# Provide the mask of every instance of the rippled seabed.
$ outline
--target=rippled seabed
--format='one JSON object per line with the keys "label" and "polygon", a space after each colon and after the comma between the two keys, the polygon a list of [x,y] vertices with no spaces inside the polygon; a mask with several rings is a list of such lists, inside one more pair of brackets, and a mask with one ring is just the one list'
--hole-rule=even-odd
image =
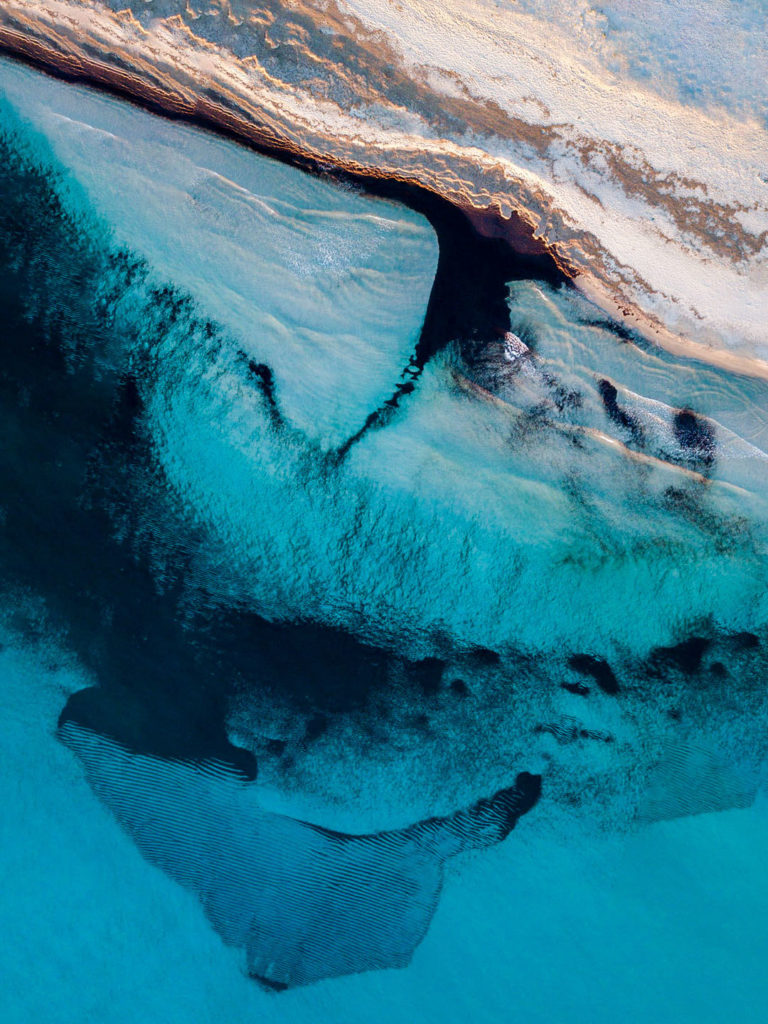
{"label": "rippled seabed", "polygon": [[[239,1016],[320,1021],[754,1020],[765,1000],[766,699],[766,386],[650,351],[556,281],[514,275],[497,332],[464,331],[437,353],[418,347],[438,258],[437,236],[419,213],[301,173],[104,98],[2,65],[0,250],[4,317],[0,374],[4,725],[2,851],[6,1020],[219,1021]],[[504,843],[519,798],[508,790],[522,770],[542,775],[542,798]]]}

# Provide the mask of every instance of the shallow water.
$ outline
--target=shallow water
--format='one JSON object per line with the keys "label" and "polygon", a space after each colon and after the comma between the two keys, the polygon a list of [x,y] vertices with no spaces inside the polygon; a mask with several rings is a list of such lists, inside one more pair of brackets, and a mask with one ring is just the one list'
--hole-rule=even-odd
{"label": "shallow water", "polygon": [[[765,996],[762,856],[765,840],[766,384],[676,360],[622,332],[557,280],[510,275],[503,309],[442,316],[440,341],[418,351],[438,260],[438,236],[418,212],[301,173],[197,132],[4,63],[0,232],[5,327],[0,385],[5,732],[3,858],[16,887],[1,900],[6,934],[21,934],[7,958],[12,1020],[148,1020],[213,1020],[249,1012],[299,1019],[507,1020],[513,1005],[523,1020],[745,1020]],[[393,855],[389,831],[465,809],[512,784],[522,769],[542,774],[542,799],[505,843],[454,859]],[[377,932],[396,972],[370,973],[276,995],[245,979],[312,981],[317,935],[334,928],[353,947],[358,969],[382,966],[349,909],[393,857],[414,898]],[[375,839],[371,863],[337,869],[338,843],[330,857],[336,910],[310,896],[316,828]],[[287,877],[305,879],[278,930],[298,967],[266,968],[254,915],[285,913]],[[241,830],[252,820],[269,836],[255,856]],[[488,838],[476,814],[466,832],[477,847]]]}

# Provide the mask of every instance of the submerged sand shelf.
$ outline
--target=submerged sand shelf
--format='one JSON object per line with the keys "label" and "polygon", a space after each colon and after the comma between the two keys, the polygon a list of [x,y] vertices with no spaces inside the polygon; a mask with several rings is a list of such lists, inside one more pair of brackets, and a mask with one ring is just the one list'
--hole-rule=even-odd
{"label": "submerged sand shelf", "polygon": [[[659,74],[642,79],[608,37],[601,50],[594,41],[605,29],[579,29],[548,20],[546,4],[433,6],[423,0],[405,10],[387,3],[303,4],[212,2],[205,5],[164,0],[126,6],[116,0],[9,0],[0,10],[0,42],[5,50],[49,68],[118,91],[166,113],[193,119],[242,139],[321,166],[418,184],[470,212],[480,232],[505,235],[520,250],[549,252],[592,300],[666,347],[745,373],[767,376],[768,335],[763,314],[768,296],[765,248],[768,229],[768,186],[764,180],[768,138],[755,96],[749,105],[730,82],[704,97],[674,91]],[[690,45],[714,44],[715,35]]]}

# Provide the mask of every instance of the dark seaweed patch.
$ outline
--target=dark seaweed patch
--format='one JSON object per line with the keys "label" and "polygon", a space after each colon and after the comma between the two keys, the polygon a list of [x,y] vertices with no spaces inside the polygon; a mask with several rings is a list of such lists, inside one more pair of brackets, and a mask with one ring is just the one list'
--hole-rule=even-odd
{"label": "dark seaweed patch", "polygon": [[434,695],[439,691],[443,673],[446,664],[443,659],[435,657],[429,657],[409,664],[409,674],[425,695]]}
{"label": "dark seaweed patch", "polygon": [[714,463],[716,447],[714,429],[710,423],[695,413],[690,409],[686,408],[677,411],[674,416],[673,427],[676,440],[685,451],[690,459],[709,468]]}
{"label": "dark seaweed patch", "polygon": [[573,694],[580,696],[585,696],[589,695],[590,691],[589,687],[581,683],[575,682],[561,682],[561,688]]}
{"label": "dark seaweed patch", "polygon": [[465,681],[461,679],[455,679],[451,681],[450,686],[451,691],[458,697],[463,698],[469,696],[470,691]]}
{"label": "dark seaweed patch", "polygon": [[270,367],[251,359],[247,362],[249,371],[256,380],[258,388],[263,396],[274,426],[282,426],[283,418],[276,400],[274,376]]}
{"label": "dark seaweed patch", "polygon": [[753,651],[759,648],[761,644],[759,637],[754,633],[747,631],[742,631],[732,635],[731,640],[736,649],[742,651]]}
{"label": "dark seaweed patch", "polygon": [[690,675],[696,674],[700,669],[704,655],[711,645],[712,641],[706,637],[698,636],[693,636],[675,645],[658,647],[653,649],[650,659],[651,665],[655,668],[671,667],[685,674]]}
{"label": "dark seaweed patch", "polygon": [[645,439],[644,431],[636,418],[632,416],[619,406],[617,399],[618,392],[615,386],[605,378],[598,381],[598,389],[604,406],[611,420],[630,433],[634,442],[642,447]]}
{"label": "dark seaweed patch", "polygon": [[468,655],[472,662],[480,666],[494,666],[500,664],[501,658],[500,654],[496,651],[482,646],[474,646],[469,650]]}
{"label": "dark seaweed patch", "polygon": [[582,674],[593,678],[600,689],[608,695],[615,695],[619,693],[619,685],[615,675],[609,664],[603,659],[587,654],[582,653],[572,655],[568,662],[569,667]]}
{"label": "dark seaweed patch", "polygon": [[625,343],[632,342],[637,342],[639,336],[636,332],[628,328],[619,322],[607,319],[597,318],[599,319],[592,319],[580,320],[584,326],[594,327],[611,333],[621,341]]}

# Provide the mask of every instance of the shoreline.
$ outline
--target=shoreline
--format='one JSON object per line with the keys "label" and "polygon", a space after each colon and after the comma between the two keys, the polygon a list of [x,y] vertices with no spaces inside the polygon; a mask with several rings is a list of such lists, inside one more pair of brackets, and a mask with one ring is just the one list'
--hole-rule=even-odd
{"label": "shoreline", "polygon": [[307,150],[286,139],[275,136],[267,126],[251,123],[234,115],[219,104],[200,97],[192,104],[182,97],[149,85],[129,72],[122,73],[98,61],[78,58],[76,63],[66,61],[58,52],[0,25],[0,56],[18,61],[52,77],[78,85],[93,88],[159,116],[205,130],[311,174],[364,188],[372,195],[401,202],[426,216],[439,205],[462,212],[480,238],[501,239],[521,258],[541,260],[542,270],[550,263],[549,271],[536,276],[556,276],[572,281],[579,275],[548,243],[534,235],[534,228],[513,210],[510,219],[489,207],[482,209],[454,202],[415,178],[391,173],[378,174],[353,162],[344,163],[333,157]]}
{"label": "shoreline", "polygon": [[[738,375],[768,381],[768,360],[713,347],[676,333],[637,308],[624,306],[593,276],[571,265],[554,246],[534,234],[536,229],[514,210],[508,218],[491,205],[483,208],[458,202],[414,177],[389,171],[379,174],[352,161],[344,163],[334,156],[311,151],[276,133],[265,124],[246,120],[214,101],[197,95],[193,101],[143,81],[139,76],[81,56],[69,60],[45,44],[0,25],[0,56],[19,62],[53,78],[100,91],[159,116],[206,131],[311,174],[347,186],[357,187],[374,197],[399,202],[426,217],[437,234],[443,272],[447,263],[455,264],[458,249],[469,246],[461,262],[479,277],[478,254],[485,250],[479,265],[495,279],[489,287],[494,291],[500,275],[506,281],[526,276],[573,287],[622,327],[670,354]],[[457,284],[456,265],[446,276]],[[491,265],[489,256],[492,249],[499,265]],[[450,290],[433,288],[430,307],[436,290],[448,295]],[[435,352],[434,341],[427,346]]]}

